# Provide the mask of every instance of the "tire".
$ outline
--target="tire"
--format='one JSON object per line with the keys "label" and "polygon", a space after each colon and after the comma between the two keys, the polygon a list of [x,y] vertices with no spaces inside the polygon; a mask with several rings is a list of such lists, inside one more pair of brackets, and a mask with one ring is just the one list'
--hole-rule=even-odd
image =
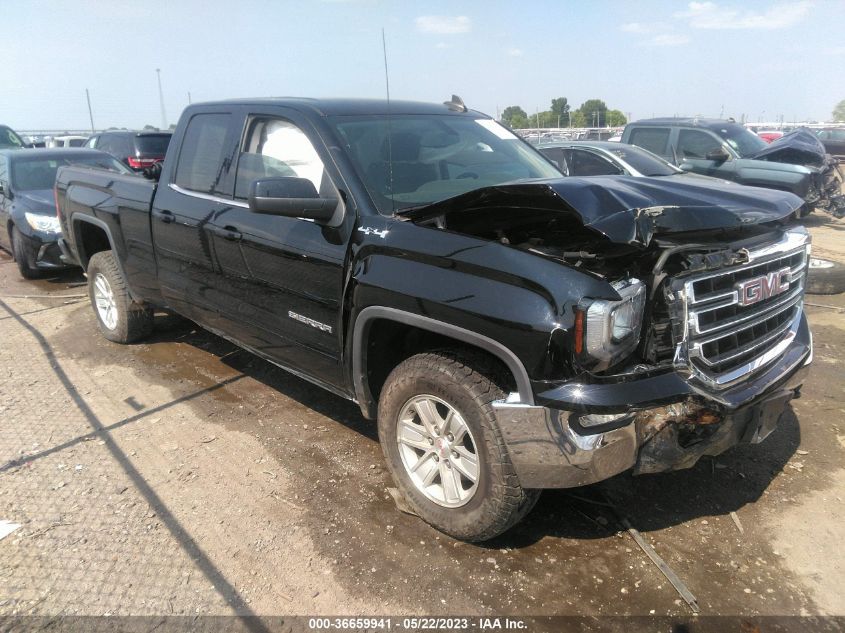
{"label": "tire", "polygon": [[[460,540],[477,542],[490,539],[504,532],[522,519],[536,503],[541,491],[522,489],[511,463],[491,403],[504,397],[496,365],[481,354],[436,351],[413,356],[400,364],[390,373],[382,389],[378,410],[378,427],[380,442],[390,471],[397,486],[416,513],[425,521],[437,529]],[[418,411],[427,411],[427,418],[447,425],[446,433],[431,432]],[[430,484],[412,479],[412,466],[417,466],[416,475],[421,480],[434,476]],[[402,426],[403,442],[400,446],[399,428],[400,416],[405,420]],[[475,482],[464,474],[476,474]],[[446,485],[450,479],[459,483]]]}
{"label": "tire", "polygon": [[807,294],[828,295],[842,293],[845,289],[845,265],[833,261],[810,257],[806,290]]}
{"label": "tire", "polygon": [[125,280],[112,251],[102,251],[93,255],[89,262],[87,271],[89,296],[100,331],[108,340],[124,344],[134,342],[150,334],[153,328],[153,309],[136,302],[129,295]]}
{"label": "tire", "polygon": [[11,231],[12,251],[16,263],[21,275],[27,279],[35,279],[41,277],[41,272],[36,266],[37,248],[28,237],[24,236],[16,226],[13,226]]}

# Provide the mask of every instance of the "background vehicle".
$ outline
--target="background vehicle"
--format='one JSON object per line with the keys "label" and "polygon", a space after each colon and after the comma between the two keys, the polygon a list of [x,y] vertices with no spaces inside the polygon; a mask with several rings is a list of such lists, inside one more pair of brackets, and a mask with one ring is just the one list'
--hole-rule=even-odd
{"label": "background vehicle", "polygon": [[80,147],[84,146],[89,137],[78,135],[64,135],[60,136],[54,136],[46,142],[46,148]]}
{"label": "background vehicle", "polygon": [[785,132],[778,130],[758,130],[756,133],[761,139],[768,143],[770,143],[783,137]]}
{"label": "background vehicle", "polygon": [[163,132],[106,131],[93,136],[85,143],[85,147],[97,149],[109,153],[135,171],[141,171],[164,159],[172,134],[171,132]]}
{"label": "background vehicle", "polygon": [[26,142],[13,130],[7,126],[3,125],[0,125],[0,149],[20,149],[28,146]]}
{"label": "background vehicle", "polygon": [[845,159],[845,128],[822,128],[824,129],[813,130],[824,146],[826,151],[830,154],[839,159]]}
{"label": "background vehicle", "polygon": [[344,100],[266,99],[190,105],[180,119],[157,183],[68,166],[57,172],[56,195],[65,248],[86,269],[96,322],[106,339],[123,343],[141,339],[153,329],[153,307],[168,308],[314,383],[358,403],[365,418],[376,418],[385,461],[400,489],[419,517],[459,539],[486,540],[506,530],[530,510],[541,488],[582,486],[633,468],[636,474],[684,468],[741,442],[760,442],[775,428],[785,406],[799,388],[813,351],[802,302],[809,237],[804,229],[786,224],[803,202],[792,194],[681,178],[565,178],[541,155],[502,126],[454,98],[446,104]]}
{"label": "background vehicle", "polygon": [[60,166],[73,165],[125,174],[132,173],[112,157],[99,151],[79,149],[25,149],[21,150],[0,150],[0,245],[12,253],[22,275],[26,278],[36,278],[42,271],[65,266],[57,243],[60,233],[53,192],[56,172]]}
{"label": "background vehicle", "polygon": [[638,177],[684,176],[698,178],[707,178],[683,170],[648,151],[636,146],[610,141],[569,141],[538,145],[537,150],[560,166],[565,175],[583,177],[608,175],[624,175]]}
{"label": "background vehicle", "polygon": [[751,131],[732,121],[684,118],[662,118],[638,121],[627,125],[621,141],[645,148],[686,170],[709,176],[714,176],[742,184],[788,191],[804,198],[806,205],[801,215],[809,214],[815,207],[821,208],[839,217],[845,214],[845,203],[840,194],[841,179],[834,159],[824,153],[824,148],[805,130],[797,130],[772,143],[768,144]]}

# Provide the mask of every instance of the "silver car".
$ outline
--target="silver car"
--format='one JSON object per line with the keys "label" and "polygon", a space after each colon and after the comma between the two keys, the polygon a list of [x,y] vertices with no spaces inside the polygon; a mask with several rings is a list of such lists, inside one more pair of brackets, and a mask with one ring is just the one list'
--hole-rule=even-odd
{"label": "silver car", "polygon": [[637,177],[652,177],[682,175],[686,177],[706,178],[711,181],[716,179],[691,174],[676,167],[655,154],[636,146],[608,141],[563,141],[538,145],[537,149],[556,164],[565,175],[583,177],[613,175],[625,175]]}

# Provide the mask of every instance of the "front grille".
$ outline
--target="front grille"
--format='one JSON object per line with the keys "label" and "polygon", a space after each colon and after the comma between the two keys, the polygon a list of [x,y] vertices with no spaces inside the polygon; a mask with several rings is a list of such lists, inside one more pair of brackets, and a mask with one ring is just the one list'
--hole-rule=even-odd
{"label": "front grille", "polygon": [[[747,374],[777,358],[791,339],[802,307],[807,265],[806,232],[790,230],[779,243],[749,253],[749,263],[684,279],[682,296],[686,323],[683,345],[687,360],[695,374],[717,388],[725,387]],[[744,293],[743,286],[749,287]]]}

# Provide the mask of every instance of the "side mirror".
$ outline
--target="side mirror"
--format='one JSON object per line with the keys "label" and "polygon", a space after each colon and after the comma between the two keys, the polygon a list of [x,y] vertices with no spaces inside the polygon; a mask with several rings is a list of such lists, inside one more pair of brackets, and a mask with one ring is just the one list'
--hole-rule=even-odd
{"label": "side mirror", "polygon": [[162,167],[161,160],[148,167],[144,168],[143,175],[146,179],[158,182],[160,178]]}
{"label": "side mirror", "polygon": [[312,181],[304,178],[290,177],[280,177],[256,180],[251,183],[248,200],[250,210],[256,213],[279,216],[311,219],[317,222],[327,222],[331,220],[339,203],[338,198],[328,197],[320,197]]}
{"label": "side mirror", "polygon": [[728,160],[730,156],[724,148],[718,148],[720,149],[713,150],[707,153],[705,158],[712,161],[719,162],[724,162]]}

